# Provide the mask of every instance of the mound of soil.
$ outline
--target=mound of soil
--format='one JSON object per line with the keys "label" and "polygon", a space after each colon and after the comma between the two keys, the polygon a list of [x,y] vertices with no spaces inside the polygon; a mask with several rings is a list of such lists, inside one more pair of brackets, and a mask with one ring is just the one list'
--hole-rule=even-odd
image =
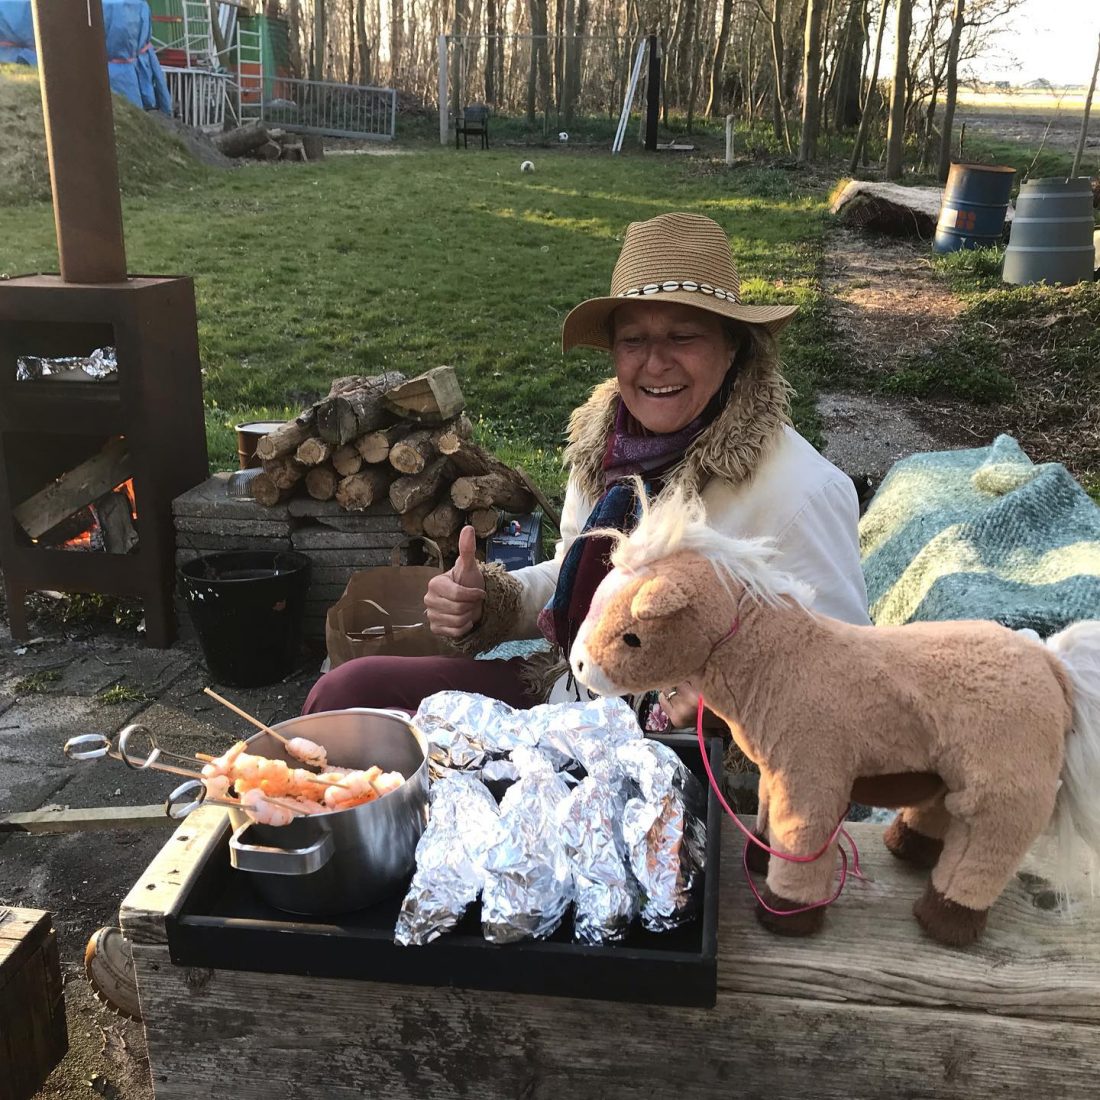
{"label": "mound of soil", "polygon": [[[16,205],[35,200],[48,200],[51,194],[44,128],[37,71],[26,66],[0,66],[0,204]],[[188,182],[202,175],[203,166],[190,149],[169,128],[174,125],[165,118],[167,126],[158,124],[154,116],[160,112],[145,112],[119,96],[113,96],[113,108],[121,190],[125,195],[142,194],[163,184]]]}

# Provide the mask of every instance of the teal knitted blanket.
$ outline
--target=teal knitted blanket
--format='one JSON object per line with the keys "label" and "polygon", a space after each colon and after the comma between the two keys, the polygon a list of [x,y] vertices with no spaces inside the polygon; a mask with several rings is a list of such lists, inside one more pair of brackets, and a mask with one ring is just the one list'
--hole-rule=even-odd
{"label": "teal knitted blanket", "polygon": [[1100,618],[1100,510],[1060,463],[1034,465],[1012,437],[1000,435],[990,447],[913,455],[893,465],[860,523],[861,550],[872,620],[879,626],[917,621],[988,619],[1015,629],[1031,628],[1044,637],[1077,620]]}

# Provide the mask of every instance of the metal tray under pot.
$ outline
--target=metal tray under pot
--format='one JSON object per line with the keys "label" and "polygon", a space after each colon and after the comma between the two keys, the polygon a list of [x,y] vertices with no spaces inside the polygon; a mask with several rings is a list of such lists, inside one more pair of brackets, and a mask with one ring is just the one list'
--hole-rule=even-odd
{"label": "metal tray under pot", "polygon": [[[231,866],[248,875],[258,893],[273,907],[296,914],[334,915],[364,908],[405,889],[415,866],[415,848],[427,821],[428,791],[426,740],[403,714],[380,710],[354,709],[308,714],[272,726],[287,738],[305,737],[324,747],[333,766],[365,769],[375,764],[385,771],[399,771],[407,780],[402,786],[372,802],[337,811],[299,818],[285,826],[258,825],[237,809],[228,811],[234,830],[229,842]],[[249,752],[300,765],[286,754],[283,745],[263,732],[249,739]]]}

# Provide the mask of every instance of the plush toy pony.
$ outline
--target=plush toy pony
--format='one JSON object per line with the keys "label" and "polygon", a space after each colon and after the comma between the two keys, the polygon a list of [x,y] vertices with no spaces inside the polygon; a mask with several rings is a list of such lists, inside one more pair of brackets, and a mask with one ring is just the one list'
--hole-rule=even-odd
{"label": "plush toy pony", "polygon": [[967,945],[981,936],[988,912],[1039,834],[1054,817],[1061,861],[1069,865],[1083,846],[1100,854],[1100,622],[1080,622],[1043,642],[987,621],[951,621],[891,627],[854,626],[809,611],[810,589],[770,564],[774,552],[765,540],[735,540],[708,528],[699,498],[674,494],[650,507],[639,484],[643,515],[631,535],[618,534],[611,571],[599,586],[569,656],[575,677],[598,694],[621,695],[688,682],[730,729],[736,744],[761,769],[758,833],[781,858],[757,859],[755,869],[768,871],[757,916],[773,931],[803,936],[820,928],[835,872],[837,827],[851,800],[902,809],[884,838],[894,855],[933,871],[913,914],[926,933],[947,945]]}

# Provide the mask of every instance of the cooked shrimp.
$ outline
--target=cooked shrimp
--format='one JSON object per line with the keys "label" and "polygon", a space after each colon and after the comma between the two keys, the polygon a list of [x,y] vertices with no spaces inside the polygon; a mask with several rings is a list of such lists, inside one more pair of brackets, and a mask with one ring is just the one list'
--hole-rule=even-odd
{"label": "cooked shrimp", "polygon": [[324,769],[327,765],[327,754],[325,749],[316,743],[304,737],[295,737],[287,741],[285,746],[288,753],[293,757],[308,765]]}
{"label": "cooked shrimp", "polygon": [[295,815],[291,810],[269,802],[258,788],[252,788],[241,795],[240,802],[246,813],[257,823],[275,826],[282,826],[288,824],[293,820]]}

